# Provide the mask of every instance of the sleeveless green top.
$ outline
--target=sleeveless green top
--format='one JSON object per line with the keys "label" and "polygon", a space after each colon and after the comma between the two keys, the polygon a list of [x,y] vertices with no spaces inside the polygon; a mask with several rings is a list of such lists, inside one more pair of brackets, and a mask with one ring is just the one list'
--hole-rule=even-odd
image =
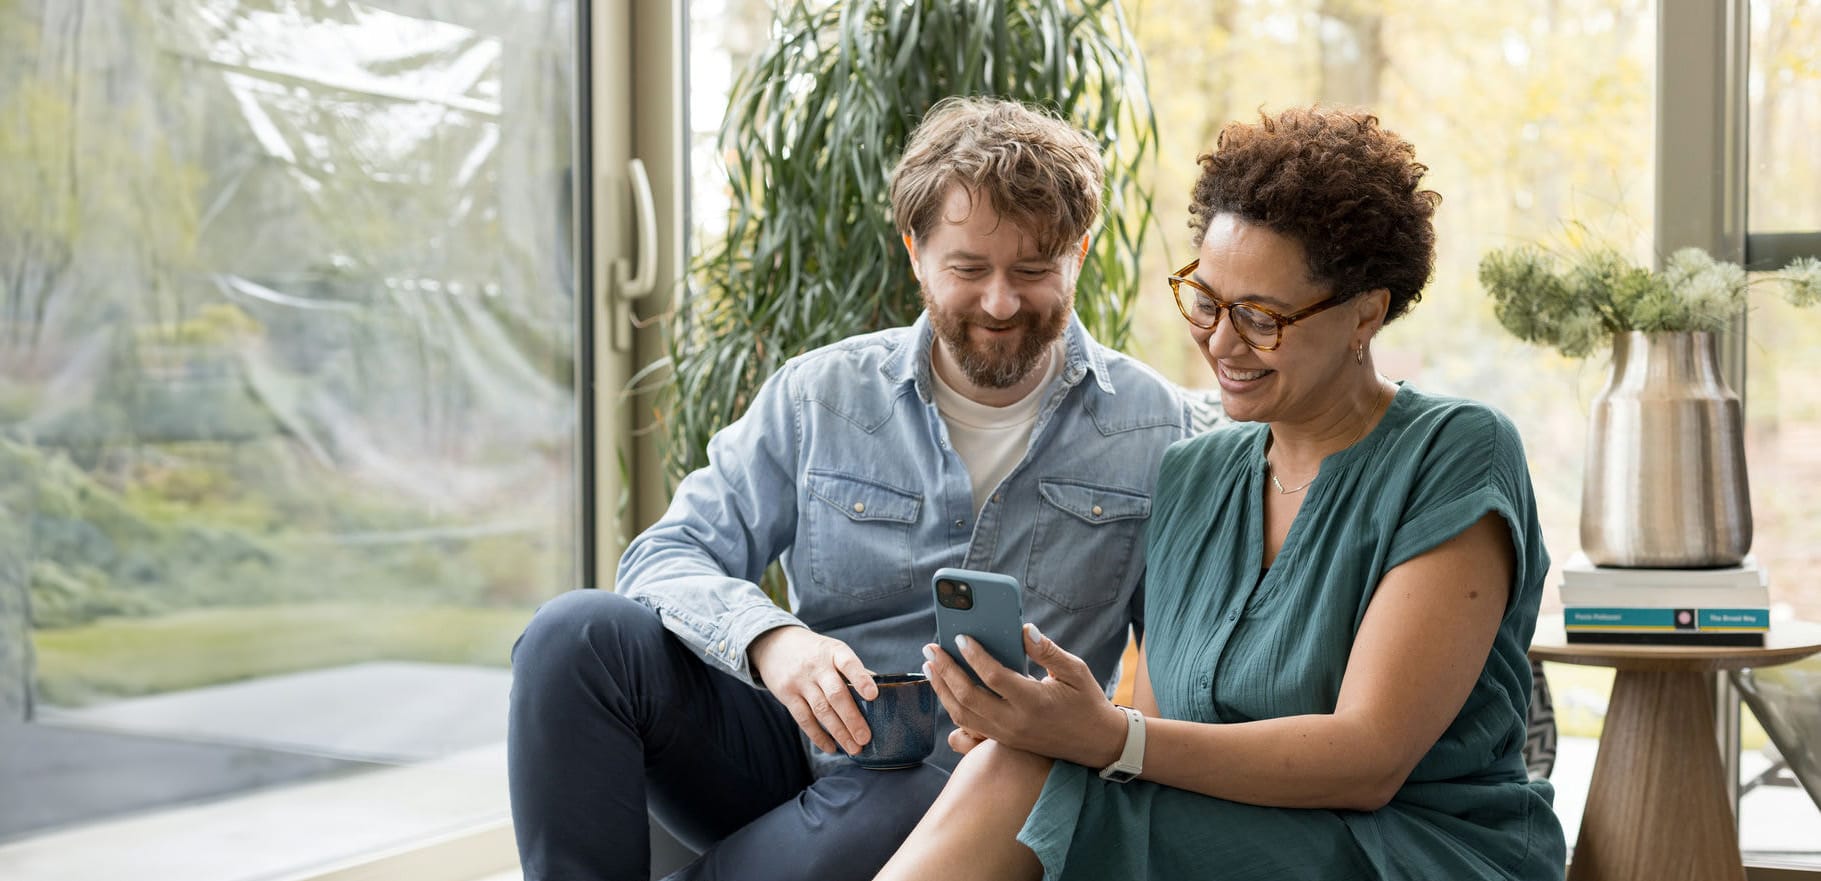
{"label": "sleeveless green top", "polygon": [[1237,803],[1143,781],[1107,784],[1091,769],[1058,761],[1019,837],[1043,862],[1046,879],[1562,878],[1566,848],[1547,781],[1529,781],[1522,755],[1531,682],[1527,653],[1548,564],[1521,442],[1512,424],[1495,410],[1468,400],[1425,394],[1402,384],[1378,425],[1356,444],[1325,459],[1275,561],[1261,579],[1267,425],[1239,423],[1174,445],[1163,459],[1149,528],[1145,650],[1157,701],[1163,717],[1222,724],[1334,711],[1355,634],[1377,585],[1388,571],[1460,534],[1487,513],[1496,512],[1509,527],[1517,561],[1507,607],[1485,665],[1462,709],[1389,804],[1373,812],[1275,808]]}

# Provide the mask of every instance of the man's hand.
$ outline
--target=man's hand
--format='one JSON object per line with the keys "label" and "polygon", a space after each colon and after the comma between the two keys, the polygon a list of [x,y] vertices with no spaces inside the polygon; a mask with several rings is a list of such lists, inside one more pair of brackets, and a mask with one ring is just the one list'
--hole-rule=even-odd
{"label": "man's hand", "polygon": [[845,643],[799,626],[785,626],[762,633],[748,648],[748,657],[766,688],[779,700],[819,750],[833,754],[838,747],[852,755],[871,740],[870,730],[847,688],[850,683],[867,701],[877,697],[877,686],[857,655]]}

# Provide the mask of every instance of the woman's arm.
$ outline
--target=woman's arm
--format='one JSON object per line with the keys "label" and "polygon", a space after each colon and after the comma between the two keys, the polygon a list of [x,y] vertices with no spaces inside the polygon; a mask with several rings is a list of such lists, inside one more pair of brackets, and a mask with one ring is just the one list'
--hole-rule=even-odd
{"label": "woman's arm", "polygon": [[1386,804],[1459,712],[1483,668],[1505,609],[1515,557],[1504,520],[1490,513],[1459,536],[1389,572],[1378,587],[1356,636],[1334,713],[1215,726],[1159,719],[1149,726],[1143,778],[1235,801],[1274,806],[1375,809]]}
{"label": "woman's arm", "polygon": [[1157,704],[1148,671],[1148,664],[1142,641],[1140,641],[1137,652],[1137,660],[1135,673],[1133,697],[1133,706],[1146,716],[1153,718],[1161,716],[1161,712]]}
{"label": "woman's arm", "polygon": [[[1334,712],[1230,724],[1210,724],[1158,719],[1147,666],[1141,665],[1134,698],[1148,718],[1143,779],[1234,801],[1280,807],[1373,810],[1386,804],[1459,712],[1484,667],[1505,608],[1516,558],[1504,520],[1490,513],[1455,538],[1391,570],[1380,583],[1357,633]],[[1037,683],[996,665],[975,645],[962,650],[1002,700],[973,687],[955,663],[938,653],[931,665],[938,692],[958,724],[1010,746],[1096,768],[1112,763],[1123,749],[1124,717],[1084,686],[1093,682],[1084,664],[1049,641],[1027,638],[1027,651],[1052,674]]]}

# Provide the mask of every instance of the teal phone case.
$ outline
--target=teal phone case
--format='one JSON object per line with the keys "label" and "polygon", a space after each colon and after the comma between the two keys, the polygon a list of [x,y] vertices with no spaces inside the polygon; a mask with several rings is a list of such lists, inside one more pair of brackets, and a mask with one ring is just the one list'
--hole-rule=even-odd
{"label": "teal phone case", "polygon": [[[1005,666],[1018,673],[1028,674],[1027,659],[1023,648],[1021,586],[1016,578],[996,573],[958,568],[941,568],[932,575],[931,594],[936,611],[938,642],[978,683],[980,678],[957,649],[954,640],[957,635],[965,634],[985,648],[989,654]],[[938,598],[938,585],[945,580],[966,583],[973,591],[973,608],[964,610],[944,606]]]}

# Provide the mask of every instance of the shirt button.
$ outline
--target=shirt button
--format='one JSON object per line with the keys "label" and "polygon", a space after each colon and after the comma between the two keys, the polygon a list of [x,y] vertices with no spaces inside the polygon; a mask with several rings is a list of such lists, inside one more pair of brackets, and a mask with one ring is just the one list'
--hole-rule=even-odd
{"label": "shirt button", "polygon": [[1101,506],[1096,505],[1092,507],[1091,512],[1094,516],[1098,517],[1103,514],[1103,510]]}
{"label": "shirt button", "polygon": [[960,528],[964,526],[966,520],[958,519],[954,521],[954,527]]}
{"label": "shirt button", "polygon": [[864,513],[865,509],[864,503],[856,502],[853,506],[853,510],[857,513]]}
{"label": "shirt button", "polygon": [[716,650],[720,652],[725,652],[726,650],[727,644],[725,640],[723,640],[717,643]]}
{"label": "shirt button", "polygon": [[1226,619],[1230,622],[1235,621],[1239,617],[1239,613],[1236,611],[1230,611]]}

